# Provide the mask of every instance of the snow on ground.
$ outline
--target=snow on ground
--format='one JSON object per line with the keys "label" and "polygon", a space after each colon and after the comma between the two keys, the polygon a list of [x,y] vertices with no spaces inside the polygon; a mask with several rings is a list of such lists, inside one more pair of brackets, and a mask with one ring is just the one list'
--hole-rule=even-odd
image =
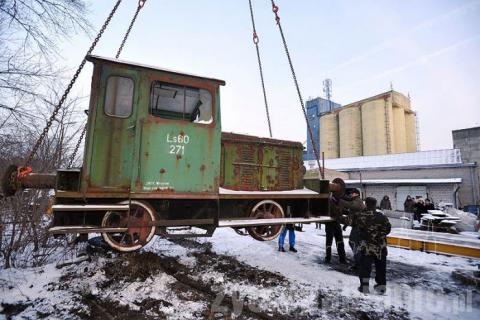
{"label": "snow on ground", "polygon": [[[339,265],[334,255],[332,264],[324,264],[325,233],[313,224],[304,226],[304,232],[296,232],[298,253],[277,252],[277,241],[261,242],[237,235],[232,229],[218,229],[212,238],[198,238],[191,240],[168,240],[157,238],[138,254],[93,253],[91,260],[57,269],[54,263],[38,268],[0,270],[0,316],[32,319],[44,317],[61,319],[68,318],[113,318],[117,319],[140,318],[152,319],[159,318],[180,319],[237,317],[247,319],[408,319],[480,319],[480,298],[477,288],[458,283],[450,275],[455,269],[474,270],[478,268],[479,260],[425,253],[389,247],[387,280],[388,288],[385,297],[374,294],[365,295],[357,291],[359,280],[347,267]],[[347,253],[352,256],[347,245]]]}
{"label": "snow on ground", "polygon": [[[196,241],[210,241],[213,245],[213,250],[219,253],[232,255],[244,262],[256,267],[271,271],[278,272],[292,280],[332,290],[339,293],[342,298],[347,299],[354,297],[362,299],[368,304],[374,305],[380,309],[385,309],[391,306],[405,309],[413,316],[426,319],[448,319],[455,317],[478,319],[480,315],[480,307],[477,294],[466,288],[458,289],[458,285],[450,278],[450,273],[457,268],[472,270],[477,270],[480,261],[473,259],[440,255],[389,247],[387,279],[388,283],[388,288],[386,296],[366,295],[357,291],[359,281],[356,275],[348,273],[342,268],[321,263],[325,253],[325,235],[324,230],[315,230],[315,225],[304,225],[304,232],[296,232],[298,253],[278,253],[276,241],[266,242],[259,242],[249,237],[244,237],[241,242],[235,235],[234,231],[229,229],[217,230],[212,239],[200,239]],[[352,255],[346,237],[345,242],[347,254]],[[474,305],[474,293],[477,299]],[[394,279],[389,281],[393,274]],[[371,285],[375,284],[372,278]]]}

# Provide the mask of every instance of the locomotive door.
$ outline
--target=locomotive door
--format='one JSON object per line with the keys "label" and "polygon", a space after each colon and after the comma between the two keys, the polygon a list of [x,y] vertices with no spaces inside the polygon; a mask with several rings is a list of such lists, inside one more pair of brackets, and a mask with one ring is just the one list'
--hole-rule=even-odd
{"label": "locomotive door", "polygon": [[220,134],[219,111],[215,104],[218,99],[215,95],[218,91],[218,85],[207,86],[203,83],[176,84],[158,80],[151,83],[148,114],[142,121],[140,156],[140,171],[134,187],[135,191],[153,193],[187,193],[192,196],[193,193],[214,194],[218,192],[218,188],[220,161]]}
{"label": "locomotive door", "polygon": [[131,183],[132,167],[134,159],[136,126],[138,93],[136,73],[125,69],[116,69],[105,64],[102,68],[97,107],[95,111],[94,135],[89,181],[89,189],[99,189],[112,192],[129,192]]}

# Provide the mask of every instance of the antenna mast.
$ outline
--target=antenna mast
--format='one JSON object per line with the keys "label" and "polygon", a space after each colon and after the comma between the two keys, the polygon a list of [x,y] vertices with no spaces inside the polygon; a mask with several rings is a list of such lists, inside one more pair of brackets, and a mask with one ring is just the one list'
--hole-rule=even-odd
{"label": "antenna mast", "polygon": [[323,91],[328,102],[329,106],[329,111],[333,110],[332,109],[331,97],[332,93],[332,80],[327,78],[323,82]]}

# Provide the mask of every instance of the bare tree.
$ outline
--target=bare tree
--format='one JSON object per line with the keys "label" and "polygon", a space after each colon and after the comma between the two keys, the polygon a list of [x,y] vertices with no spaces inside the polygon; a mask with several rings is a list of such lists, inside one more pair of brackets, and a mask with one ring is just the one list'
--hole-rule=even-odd
{"label": "bare tree", "polygon": [[[61,65],[58,46],[62,41],[77,33],[90,33],[91,28],[87,20],[87,7],[84,0],[0,0],[0,176],[10,163],[22,164],[37,139],[51,112],[63,92],[65,70]],[[0,255],[3,259],[3,267],[33,265],[39,265],[54,247],[47,231],[49,217],[44,215],[51,193],[47,191],[29,190],[8,199],[0,199]],[[41,145],[32,164],[38,170],[49,171],[60,166],[66,166],[73,139],[73,135],[83,124],[76,121],[76,105],[82,100],[77,97],[67,101],[61,111],[57,116],[49,133]]]}
{"label": "bare tree", "polygon": [[[64,244],[49,237],[47,230],[53,217],[47,213],[53,194],[50,190],[25,190],[10,198],[0,199],[0,255],[3,259],[3,268],[13,267],[35,266],[44,262],[54,250]],[[73,129],[84,124],[73,121],[75,117],[75,110],[82,99],[78,98],[69,101],[60,112],[47,137],[41,145],[35,158],[35,166],[41,171],[50,171],[56,168],[66,166],[72,140],[77,138]],[[0,135],[0,167],[5,167],[9,164],[21,161],[28,149],[34,142],[38,135],[37,128],[25,122],[25,125],[10,131],[9,135]]]}
{"label": "bare tree", "polygon": [[58,44],[62,41],[79,32],[89,34],[91,29],[87,19],[87,8],[84,0],[0,0],[0,130],[6,129],[10,120],[17,125],[23,120],[18,118],[20,114],[37,113],[34,108],[41,109],[43,105],[48,104],[48,85],[59,78],[64,71],[60,66],[61,58],[58,54]]}

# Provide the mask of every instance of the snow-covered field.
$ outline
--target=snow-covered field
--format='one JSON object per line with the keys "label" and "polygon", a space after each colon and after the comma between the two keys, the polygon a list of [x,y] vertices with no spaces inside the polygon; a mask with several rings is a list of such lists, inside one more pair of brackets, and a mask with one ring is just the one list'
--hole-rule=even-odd
{"label": "snow-covered field", "polygon": [[221,319],[231,317],[250,319],[411,319],[480,319],[480,296],[477,288],[459,283],[450,275],[455,269],[474,270],[478,268],[479,260],[432,254],[389,247],[387,280],[388,286],[386,296],[358,293],[358,278],[346,267],[337,264],[336,256],[331,264],[323,264],[325,239],[323,230],[316,230],[314,225],[306,225],[303,232],[296,232],[298,253],[278,253],[276,241],[258,242],[249,237],[241,237],[230,229],[218,229],[212,238],[197,238],[189,240],[168,240],[157,238],[138,254],[116,254],[109,252],[94,252],[90,260],[58,269],[55,262],[39,268],[0,270],[0,312],[4,317],[24,319],[51,318],[153,319],[158,318],[186,319],[199,318]]}

